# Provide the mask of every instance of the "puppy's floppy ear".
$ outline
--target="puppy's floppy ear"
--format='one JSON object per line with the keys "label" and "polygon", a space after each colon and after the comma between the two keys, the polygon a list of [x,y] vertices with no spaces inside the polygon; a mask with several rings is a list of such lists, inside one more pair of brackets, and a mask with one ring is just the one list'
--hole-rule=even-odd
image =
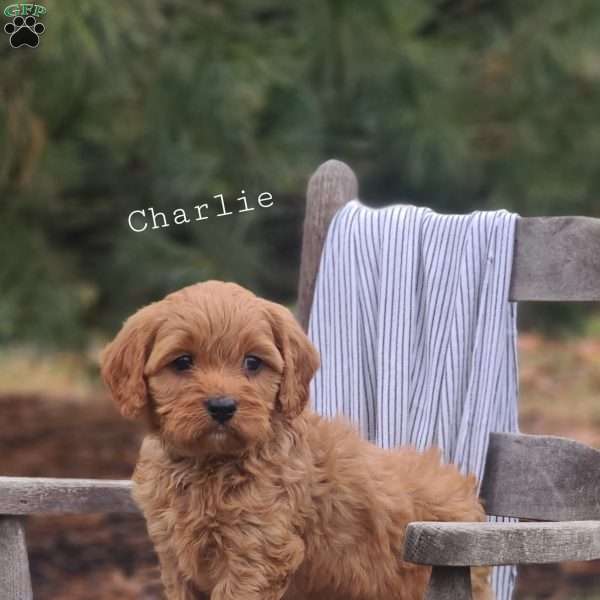
{"label": "puppy's floppy ear", "polygon": [[101,357],[101,371],[102,377],[121,413],[125,417],[134,418],[138,417],[147,404],[147,388],[144,376],[144,368],[152,346],[157,329],[161,322],[158,316],[157,302],[141,309],[127,320],[115,338],[104,350]]}
{"label": "puppy's floppy ear", "polygon": [[278,399],[282,412],[291,418],[298,416],[307,404],[309,397],[309,384],[319,366],[319,354],[290,311],[284,307],[274,303],[268,302],[268,311],[276,344],[283,357],[284,363],[283,375],[279,391]]}

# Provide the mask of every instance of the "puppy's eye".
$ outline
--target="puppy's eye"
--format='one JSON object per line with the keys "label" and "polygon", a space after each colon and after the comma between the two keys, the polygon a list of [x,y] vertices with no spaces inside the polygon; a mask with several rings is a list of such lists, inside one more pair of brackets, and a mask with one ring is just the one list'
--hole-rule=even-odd
{"label": "puppy's eye", "polygon": [[193,365],[193,359],[191,355],[182,355],[174,360],[171,364],[176,371],[185,371],[190,369]]}
{"label": "puppy's eye", "polygon": [[245,370],[249,372],[255,372],[259,370],[263,363],[261,359],[256,356],[252,355],[247,355],[244,359],[243,365]]}

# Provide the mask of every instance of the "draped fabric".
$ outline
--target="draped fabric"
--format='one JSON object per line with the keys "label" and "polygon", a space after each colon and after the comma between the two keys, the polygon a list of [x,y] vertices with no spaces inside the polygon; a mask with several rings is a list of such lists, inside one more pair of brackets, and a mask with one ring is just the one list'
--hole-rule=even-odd
{"label": "draped fabric", "polygon": [[[433,445],[441,448],[446,461],[457,464],[461,470],[482,478],[490,431],[516,432],[518,383],[516,347],[516,305],[508,300],[517,215],[502,210],[461,215],[441,215],[427,208],[403,205],[371,210],[355,199],[342,208],[331,221],[321,260],[309,326],[309,335],[320,352],[322,364],[310,387],[314,410],[326,417],[343,414],[356,424],[364,437],[385,448],[408,444],[423,449]],[[510,599],[516,571],[509,567],[494,570],[493,583],[499,600]]]}

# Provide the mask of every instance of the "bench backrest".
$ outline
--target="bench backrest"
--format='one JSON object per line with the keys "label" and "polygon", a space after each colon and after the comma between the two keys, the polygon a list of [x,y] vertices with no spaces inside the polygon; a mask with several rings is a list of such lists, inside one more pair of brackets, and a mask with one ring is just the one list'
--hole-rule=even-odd
{"label": "bench backrest", "polygon": [[[541,520],[600,519],[600,452],[573,441],[550,436],[492,434],[481,492],[488,514]],[[509,299],[515,301],[600,301],[600,219],[584,217],[538,217],[518,219]],[[358,197],[358,181],[351,168],[338,160],[330,160],[321,165],[309,181],[303,235],[297,315],[303,326],[307,329],[320,259],[328,227],[334,214],[349,201]]]}
{"label": "bench backrest", "polygon": [[600,520],[600,451],[570,439],[549,436],[491,433],[484,477],[481,488],[481,494],[487,514],[546,521]]}

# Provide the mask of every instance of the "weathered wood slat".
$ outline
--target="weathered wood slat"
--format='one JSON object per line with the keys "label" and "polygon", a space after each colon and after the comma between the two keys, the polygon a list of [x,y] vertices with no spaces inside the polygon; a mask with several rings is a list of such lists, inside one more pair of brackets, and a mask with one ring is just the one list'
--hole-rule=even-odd
{"label": "weathered wood slat", "polygon": [[33,596],[30,576],[24,529],[21,518],[0,516],[0,599],[32,600]]}
{"label": "weathered wood slat", "polygon": [[131,497],[131,482],[127,480],[102,480],[68,479],[0,477],[0,515],[18,515],[34,513],[62,514],[75,513],[105,513],[109,512],[128,513],[139,512]]}
{"label": "weathered wood slat", "polygon": [[517,226],[516,244],[513,265],[510,298],[517,301],[600,301],[600,219],[585,217],[533,217],[519,219]]}
{"label": "weathered wood slat", "polygon": [[539,520],[558,521],[589,520],[600,519],[600,451],[573,440],[551,436],[493,433],[491,437],[481,489],[481,494],[487,514]]}
{"label": "weathered wood slat", "polygon": [[600,558],[600,521],[572,521],[557,523],[452,523],[418,522],[409,524],[406,535],[404,556],[406,560],[420,564],[449,566],[531,564],[538,564],[568,561],[582,561]]}
{"label": "weathered wood slat", "polygon": [[303,235],[299,283],[298,292],[297,317],[302,326],[307,330],[317,274],[319,267],[322,250],[328,227],[335,212],[349,201],[357,197],[358,193],[358,182],[352,170],[345,163],[335,160],[329,160],[321,165],[310,179],[308,186]]}
{"label": "weathered wood slat", "polygon": [[425,600],[472,600],[471,588],[470,569],[467,567],[455,567],[433,566],[430,582],[426,593]]}

